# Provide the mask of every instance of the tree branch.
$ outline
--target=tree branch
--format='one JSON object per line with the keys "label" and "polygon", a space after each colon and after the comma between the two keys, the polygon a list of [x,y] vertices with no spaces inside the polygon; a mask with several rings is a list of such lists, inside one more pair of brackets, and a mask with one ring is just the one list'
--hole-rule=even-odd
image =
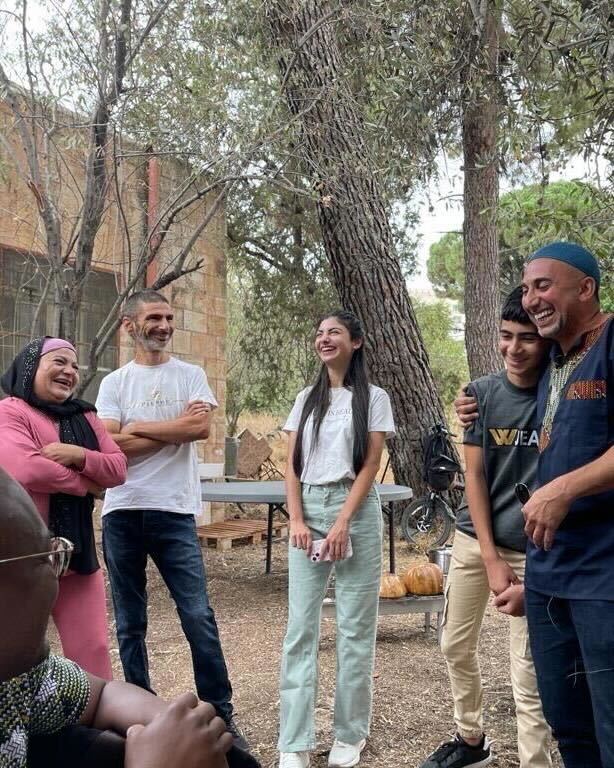
{"label": "tree branch", "polygon": [[170,4],[171,0],[163,0],[154,11],[134,46],[130,54],[125,61],[125,69],[127,70],[131,65],[140,51],[140,49]]}
{"label": "tree branch", "polygon": [[48,270],[45,280],[45,284],[40,298],[35,310],[34,316],[33,316],[30,329],[30,338],[34,338],[37,333],[37,325],[51,285],[53,274],[52,269]]}
{"label": "tree branch", "polygon": [[202,266],[204,260],[200,259],[191,267],[180,269],[175,269],[159,277],[151,286],[152,290],[160,290],[167,285],[175,281],[181,277],[196,271]]}
{"label": "tree branch", "polygon": [[[151,260],[155,258],[168,232],[179,214],[184,210],[203,198],[212,191],[221,185],[225,186],[238,180],[240,176],[230,176],[218,180],[207,186],[202,188],[190,197],[176,204],[169,212],[169,208],[158,218],[141,250],[140,259],[143,259],[143,254],[150,250],[151,254]],[[194,176],[189,180],[189,184],[183,184],[183,190],[177,195],[174,196],[176,201],[184,192],[194,179]],[[157,240],[152,247],[150,247],[152,238],[155,233]],[[163,224],[161,226],[162,216],[166,216]]]}
{"label": "tree branch", "polygon": [[[22,17],[21,21],[22,33],[22,38],[24,53],[24,60],[26,71],[30,95],[30,103],[33,113],[36,103],[36,94],[34,84],[34,79],[30,63],[28,36],[26,23],[27,13],[27,0],[22,0]],[[38,124],[33,119],[31,128],[33,137],[32,148],[36,162],[37,167],[39,167],[38,157],[37,134],[36,128]]]}
{"label": "tree branch", "polygon": [[[122,197],[118,171],[119,167],[118,163],[115,161],[115,171],[113,175],[115,191],[116,202],[123,226],[128,255],[128,263],[132,264],[132,253],[130,232],[127,219],[122,201]],[[113,155],[115,159],[117,156],[116,148],[117,144],[117,134],[115,130],[113,133],[113,144],[114,148]]]}
{"label": "tree branch", "polygon": [[0,61],[0,83],[3,86],[5,99],[15,119],[15,126],[18,132],[24,148],[28,164],[31,181],[38,186],[40,183],[40,173],[38,161],[38,157],[33,138],[27,127],[19,104],[20,96],[18,92],[9,79]]}
{"label": "tree branch", "polygon": [[475,26],[475,34],[478,39],[481,39],[485,24],[488,0],[479,0],[479,6],[478,4],[478,0],[468,0],[468,3],[471,10]]}
{"label": "tree branch", "polygon": [[178,277],[181,275],[185,262],[201,234],[206,228],[224,200],[233,182],[228,181],[224,186],[214,201],[210,209],[205,215],[202,221],[194,231],[186,244],[173,259],[169,262],[168,267],[175,263],[176,265],[174,269]]}
{"label": "tree branch", "polygon": [[32,120],[32,133],[26,124],[20,105],[20,94],[10,81],[0,61],[0,85],[4,88],[5,99],[15,119],[15,126],[20,138],[25,153],[29,171],[29,175],[23,179],[35,198],[37,206],[45,227],[48,256],[53,263],[57,264],[61,263],[61,224],[55,205],[42,187],[39,161],[34,130],[34,120]]}
{"label": "tree branch", "polygon": [[281,272],[287,273],[290,271],[288,265],[276,260],[272,257],[260,250],[256,251],[244,245],[242,246],[246,254],[259,261],[263,261]]}
{"label": "tree branch", "polygon": [[[89,370],[78,390],[82,393],[96,375],[98,368],[98,359],[119,327],[121,322],[119,314],[122,304],[145,274],[147,268],[154,258],[155,254],[150,253],[149,257],[141,260],[133,276],[119,294],[108,314],[91,343],[89,355]],[[188,243],[170,263],[177,263],[174,268],[160,276],[153,286],[162,287],[178,279],[184,275],[195,271],[202,266],[202,259],[190,267],[184,268],[185,261],[198,237],[210,222],[227,193],[232,183],[228,182],[217,198]]]}

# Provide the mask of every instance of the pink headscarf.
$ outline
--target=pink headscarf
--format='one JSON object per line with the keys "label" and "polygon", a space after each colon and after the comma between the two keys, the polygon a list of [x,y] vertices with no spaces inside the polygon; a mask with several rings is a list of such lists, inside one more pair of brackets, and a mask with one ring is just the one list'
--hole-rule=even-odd
{"label": "pink headscarf", "polygon": [[67,348],[73,351],[77,356],[77,352],[75,348],[70,342],[60,338],[46,338],[42,346],[40,355],[41,357],[46,354],[53,351],[60,349]]}

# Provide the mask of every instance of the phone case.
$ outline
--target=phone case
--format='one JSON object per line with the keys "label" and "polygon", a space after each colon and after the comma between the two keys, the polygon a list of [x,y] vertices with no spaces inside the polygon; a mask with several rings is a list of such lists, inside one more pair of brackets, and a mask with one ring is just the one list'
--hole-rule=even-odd
{"label": "phone case", "polygon": [[[313,540],[310,558],[312,562],[329,561],[331,560],[328,551],[325,553],[324,557],[321,557],[321,550],[324,543],[325,539]],[[351,557],[353,553],[351,540],[349,537],[344,559]]]}

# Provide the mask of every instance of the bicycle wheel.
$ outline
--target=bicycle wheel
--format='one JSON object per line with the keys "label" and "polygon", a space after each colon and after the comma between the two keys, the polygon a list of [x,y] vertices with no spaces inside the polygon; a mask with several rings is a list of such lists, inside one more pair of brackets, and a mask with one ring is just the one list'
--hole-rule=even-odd
{"label": "bicycle wheel", "polygon": [[401,521],[401,530],[410,547],[425,553],[446,543],[450,536],[453,526],[453,521],[450,516],[448,504],[441,497],[435,497],[431,503],[428,495],[413,501],[404,512]]}

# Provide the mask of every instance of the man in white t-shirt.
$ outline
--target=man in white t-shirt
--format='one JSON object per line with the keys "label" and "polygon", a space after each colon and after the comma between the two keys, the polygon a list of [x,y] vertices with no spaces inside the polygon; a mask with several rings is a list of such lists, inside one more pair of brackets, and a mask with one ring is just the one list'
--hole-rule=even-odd
{"label": "man in white t-shirt", "polygon": [[248,748],[233,720],[232,691],[213,610],[209,604],[203,560],[195,526],[195,516],[201,511],[200,490],[195,441],[208,438],[211,409],[218,407],[203,369],[170,356],[166,349],[174,330],[174,314],[166,299],[155,291],[145,290],[128,297],[122,312],[122,325],[135,341],[135,359],[103,379],[96,404],[101,420],[128,458],[128,476],[124,485],[107,491],[103,508],[103,548],[111,585],[120,655],[126,680],[151,691],[146,645],[147,615],[146,568],[148,555],[154,561],[174,600],[192,656],[196,688],[200,698],[213,704],[233,735],[237,747]]}

